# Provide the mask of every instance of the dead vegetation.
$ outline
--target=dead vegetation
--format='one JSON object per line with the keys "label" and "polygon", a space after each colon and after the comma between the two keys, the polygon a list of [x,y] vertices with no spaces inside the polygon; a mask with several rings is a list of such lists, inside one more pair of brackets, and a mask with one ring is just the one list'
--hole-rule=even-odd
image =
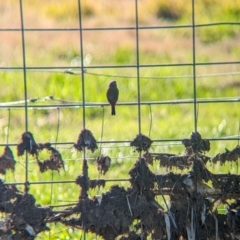
{"label": "dead vegetation", "polygon": [[4,152],[0,157],[0,173],[4,175],[6,174],[6,170],[10,169],[10,170],[14,171],[15,170],[15,166],[16,160],[15,162],[14,157],[12,151],[9,146],[7,146],[4,148]]}
{"label": "dead vegetation", "polygon": [[[206,163],[211,161],[215,165],[219,160],[222,165],[226,161],[236,161],[239,157],[239,146],[232,150],[228,150],[224,153],[220,153],[211,158],[204,154],[210,150],[210,142],[202,137],[198,132],[191,134],[190,138],[182,140],[185,150],[184,155],[176,155],[168,153],[152,153],[148,151],[152,141],[142,136],[138,136],[131,144],[139,151],[145,151],[143,157],[139,157],[129,172],[130,186],[126,189],[115,184],[103,194],[92,197],[88,194],[89,189],[99,187],[105,187],[105,179],[91,180],[88,174],[88,165],[86,160],[83,161],[82,174],[76,178],[76,182],[80,187],[79,199],[76,205],[57,212],[50,209],[37,206],[32,195],[20,193],[15,187],[6,185],[1,182],[0,208],[6,215],[5,221],[1,223],[0,235],[12,239],[34,239],[39,232],[48,230],[47,222],[59,222],[64,225],[94,233],[105,239],[146,239],[150,237],[154,239],[238,239],[240,231],[239,223],[240,195],[240,176],[232,174],[213,174],[206,167]],[[110,168],[111,157],[101,155],[96,160],[99,172],[103,174]],[[92,151],[95,147],[90,142],[94,143],[92,134],[80,135],[78,143],[81,148],[86,147]],[[160,166],[172,170],[168,173],[161,175],[155,174],[149,169],[148,164],[153,164],[153,161],[159,161]],[[38,151],[45,149],[58,156],[56,150],[48,143],[35,145]],[[174,173],[173,169],[189,169],[185,174]],[[218,212],[218,207],[223,204],[226,206],[226,214]],[[28,144],[25,150],[32,154]],[[158,196],[162,197],[163,201],[158,202]],[[170,200],[166,202],[166,196],[169,196]],[[27,139],[33,141],[33,136],[27,135],[32,137]]]}
{"label": "dead vegetation", "polygon": [[40,171],[40,172],[44,172],[48,170],[55,170],[59,171],[59,169],[63,168],[64,170],[64,163],[62,159],[61,155],[56,149],[52,147],[50,143],[47,143],[43,144],[39,144],[38,147],[39,151],[41,151],[44,149],[46,149],[50,154],[50,155],[49,159],[42,161],[40,161],[37,157],[37,163],[39,167]]}
{"label": "dead vegetation", "polygon": [[1,222],[0,233],[1,239],[6,239],[31,240],[35,238],[37,234],[43,231],[50,230],[46,225],[46,220],[51,212],[50,208],[46,207],[42,207],[35,204],[35,200],[33,196],[29,194],[24,194],[18,191],[15,187],[10,185],[6,185],[0,180],[0,210],[6,214],[5,220]]}
{"label": "dead vegetation", "polygon": [[96,140],[91,132],[92,131],[86,130],[88,129],[83,129],[79,135],[77,142],[77,143],[74,144],[74,147],[79,151],[83,151],[84,149],[85,148],[91,150],[93,152],[98,148],[97,145]]}

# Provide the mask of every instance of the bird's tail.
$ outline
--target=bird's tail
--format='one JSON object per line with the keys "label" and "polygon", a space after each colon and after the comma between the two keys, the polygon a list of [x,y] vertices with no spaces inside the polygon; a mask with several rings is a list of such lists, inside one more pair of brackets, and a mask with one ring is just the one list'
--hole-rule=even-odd
{"label": "bird's tail", "polygon": [[113,105],[111,106],[112,110],[112,115],[116,115],[115,109],[115,105]]}

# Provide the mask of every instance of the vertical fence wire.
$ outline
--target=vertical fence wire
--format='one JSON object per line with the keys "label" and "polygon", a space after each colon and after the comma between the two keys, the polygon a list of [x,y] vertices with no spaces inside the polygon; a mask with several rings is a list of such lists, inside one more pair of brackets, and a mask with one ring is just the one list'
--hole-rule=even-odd
{"label": "vertical fence wire", "polygon": [[153,120],[152,111],[151,104],[149,104],[149,116],[150,120],[149,129],[149,139],[150,137],[152,128],[152,124]]}
{"label": "vertical fence wire", "polygon": [[[60,125],[60,108],[57,108],[57,125],[56,136],[55,141],[57,144],[58,140]],[[51,174],[51,178],[52,184],[50,186],[50,205],[52,205],[53,193],[53,188],[54,184],[53,186],[54,178],[54,172],[53,170]],[[51,234],[49,231],[49,240],[51,239]],[[55,147],[56,149],[56,145],[55,143]]]}
{"label": "vertical fence wire", "polygon": [[141,100],[140,83],[140,69],[139,52],[139,28],[138,11],[138,0],[135,0],[135,18],[136,36],[136,64],[137,82],[137,91],[138,99],[137,97],[138,107],[138,129],[140,135],[141,133]]}
{"label": "vertical fence wire", "polygon": [[[139,27],[138,4],[138,0],[135,0],[135,17],[136,39],[136,62],[137,80],[137,93],[138,99],[137,97],[138,107],[138,129],[140,135],[141,133],[141,98],[140,81],[140,69],[139,52]],[[140,219],[141,223],[141,240],[143,240],[143,231],[142,222]],[[139,155],[141,158],[142,152],[142,151],[139,151]],[[142,190],[141,191],[142,193]]]}
{"label": "vertical fence wire", "polygon": [[[60,127],[60,108],[57,108],[57,125],[56,134],[55,143],[56,143],[58,142],[58,139]],[[52,204],[53,190],[53,184],[51,184],[50,191],[50,204]],[[53,183],[54,177],[54,171],[52,171],[51,176],[51,180]],[[55,149],[56,148],[56,144],[55,145]]]}
{"label": "vertical fence wire", "polygon": [[[85,129],[86,124],[85,107],[85,82],[84,65],[84,56],[83,43],[83,39],[82,22],[82,13],[81,4],[81,0],[78,0],[78,10],[79,24],[79,28],[80,46],[80,50],[81,66],[81,70],[80,68],[81,74],[82,94],[82,113],[83,129]],[[82,166],[84,165],[84,161],[86,161],[86,150],[87,149],[83,148],[83,162]],[[85,238],[85,230],[84,232],[84,240]]]}
{"label": "vertical fence wire", "polygon": [[10,129],[11,115],[11,111],[12,110],[8,109],[8,122],[7,131],[6,136],[7,134],[6,141],[7,146],[9,142],[9,135]]}
{"label": "vertical fence wire", "polygon": [[[82,104],[83,104],[82,109],[83,117],[82,115],[83,125],[83,129],[85,129],[86,123],[85,106],[85,87],[84,62],[84,56],[83,43],[83,39],[82,22],[82,15],[81,0],[78,0],[78,9],[79,25],[79,29],[80,45],[80,49],[81,67],[81,74],[82,92]],[[83,148],[83,157],[82,168],[83,170],[86,159],[86,150],[87,149]],[[86,239],[86,235],[85,226],[83,226],[83,238],[84,240]],[[83,173],[84,175],[84,170]]]}
{"label": "vertical fence wire", "polygon": [[[23,70],[24,91],[24,96],[25,102],[24,100],[25,108],[25,130],[27,133],[28,129],[28,103],[27,98],[28,100],[27,89],[27,79],[26,64],[26,60],[25,43],[24,22],[24,18],[23,5],[22,0],[20,0],[20,8],[21,26],[21,30],[22,44]],[[28,192],[28,155],[26,151],[25,156],[25,192]]]}
{"label": "vertical fence wire", "polygon": [[[82,93],[82,111],[83,117],[82,115],[83,125],[84,130],[85,128],[86,123],[85,108],[85,84],[84,63],[84,57],[83,42],[82,17],[81,0],[78,0],[78,10],[79,24],[79,28],[80,46],[80,51],[81,65],[80,72],[81,70],[81,75]],[[85,158],[85,154],[86,154],[84,150],[84,160]]]}
{"label": "vertical fence wire", "polygon": [[[11,111],[12,110],[8,109],[8,121],[6,133],[6,146],[8,146],[9,142],[9,134],[10,130],[11,116]],[[7,175],[5,175],[5,181],[7,181],[7,177],[6,179]]]}
{"label": "vertical fence wire", "polygon": [[194,131],[197,132],[197,98],[196,81],[196,48],[195,31],[195,0],[192,0],[192,61],[193,79],[193,85],[194,109]]}

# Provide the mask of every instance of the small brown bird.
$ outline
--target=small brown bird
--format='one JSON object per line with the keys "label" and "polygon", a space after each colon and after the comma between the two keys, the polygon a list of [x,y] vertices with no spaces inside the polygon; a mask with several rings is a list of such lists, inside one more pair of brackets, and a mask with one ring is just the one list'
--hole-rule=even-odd
{"label": "small brown bird", "polygon": [[114,115],[116,114],[115,110],[115,106],[117,102],[119,94],[119,90],[118,90],[116,81],[111,81],[109,85],[109,87],[106,94],[108,101],[109,102],[111,106],[111,109],[112,113],[110,114]]}

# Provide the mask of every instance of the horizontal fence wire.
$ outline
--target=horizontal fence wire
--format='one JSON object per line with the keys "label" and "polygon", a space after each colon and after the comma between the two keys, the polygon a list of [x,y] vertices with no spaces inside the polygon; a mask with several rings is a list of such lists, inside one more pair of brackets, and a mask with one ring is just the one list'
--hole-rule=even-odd
{"label": "horizontal fence wire", "polygon": [[[181,143],[183,139],[152,139],[153,143],[153,147],[154,145],[154,143],[169,143],[174,145],[175,142],[179,143],[179,145],[183,145]],[[236,136],[229,136],[214,138],[208,138],[209,141],[234,141],[239,140],[239,136],[238,135]],[[98,144],[116,144],[131,143],[131,140],[108,140],[103,141],[97,141]],[[52,145],[69,145],[74,146],[72,145],[76,142],[68,142],[64,141],[66,142],[51,142]],[[12,146],[16,146],[19,144],[15,143],[0,143],[0,146],[7,146],[5,145]],[[130,146],[122,145],[116,145],[114,146],[107,146],[107,148],[115,148],[119,146],[120,147],[128,147]]]}
{"label": "horizontal fence wire", "polygon": [[[122,64],[124,65],[98,65],[84,66],[84,70],[91,69],[110,69],[114,68],[118,69],[127,68],[132,68],[134,69],[138,66],[135,64],[130,64],[126,65]],[[192,66],[192,62],[188,62],[186,63],[175,63],[155,64],[142,64],[141,63],[140,68],[148,68],[167,67],[177,67]],[[196,62],[195,65],[198,66],[223,65],[227,65],[240,64],[240,61],[222,61],[218,62]],[[33,67],[29,66],[24,69],[29,70],[46,70],[46,71],[50,69],[64,69],[68,72],[65,73],[71,73],[71,71],[69,72],[68,71],[69,66],[57,66],[59,67],[51,66],[45,66],[47,67],[41,66],[35,66]],[[10,71],[17,70],[22,70],[25,68],[21,67],[16,67],[12,66],[14,67],[0,67],[0,70],[12,70]],[[78,69],[79,71],[79,67],[76,67],[72,66],[69,68],[74,69]]]}
{"label": "horizontal fence wire", "polygon": [[[192,24],[187,25],[183,24],[185,25],[174,25],[154,26],[144,26],[132,27],[108,27],[88,28],[84,27],[80,29],[81,28],[24,28],[24,31],[28,31],[32,32],[37,31],[52,31],[50,32],[59,31],[78,31],[76,32],[83,31],[98,31],[127,30],[135,30],[137,29],[142,30],[161,29],[181,28],[188,28],[192,29]],[[208,27],[215,26],[228,25],[232,26],[233,25],[240,25],[240,23],[238,22],[229,22],[227,21],[225,22],[206,23],[200,24],[194,24],[195,28],[202,27]],[[17,31],[21,31],[21,28],[0,28],[0,31],[12,31],[16,32]]]}

